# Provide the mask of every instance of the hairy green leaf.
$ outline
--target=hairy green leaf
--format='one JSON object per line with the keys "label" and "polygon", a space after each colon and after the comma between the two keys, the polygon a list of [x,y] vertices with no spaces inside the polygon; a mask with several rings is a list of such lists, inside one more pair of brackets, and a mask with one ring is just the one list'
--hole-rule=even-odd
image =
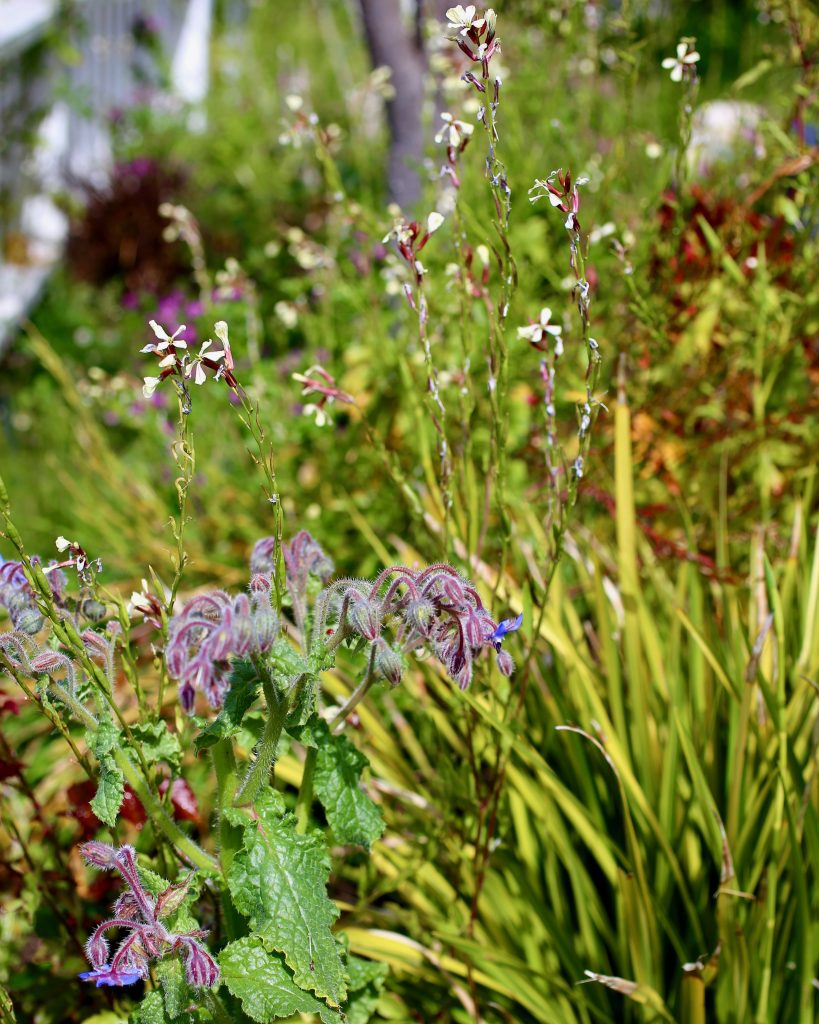
{"label": "hairy green leaf", "polygon": [[124,783],[123,776],[114,759],[108,754],[104,754],[100,761],[100,776],[97,792],[90,804],[91,809],[99,820],[110,827],[114,827],[124,796]]}
{"label": "hairy green leaf", "polygon": [[131,726],[132,733],[141,744],[146,761],[150,764],[154,764],[163,761],[172,767],[178,769],[181,761],[181,749],[178,737],[169,731],[167,724],[163,721],[154,722],[137,723]]}
{"label": "hairy green leaf", "polygon": [[228,884],[237,909],[250,920],[251,928],[261,936],[268,947],[283,953],[297,984],[338,1007],[346,996],[345,972],[331,929],[338,914],[335,904],[327,897],[326,887],[330,866],[327,850],[319,833],[300,835],[295,830],[296,818],[292,815],[281,816],[277,806],[263,793],[257,805],[259,820],[246,828],[243,849],[235,856],[228,874]]}
{"label": "hairy green leaf", "polygon": [[387,964],[355,957],[349,957],[346,965],[349,978],[349,998],[344,1010],[348,1024],[367,1024],[375,1011],[388,971]]}
{"label": "hairy green leaf", "polygon": [[263,1023],[300,1013],[317,1015],[325,1024],[341,1021],[340,1014],[297,985],[281,954],[268,952],[259,936],[250,936],[231,943],[222,951],[219,957],[222,979],[231,993],[242,1001],[244,1011],[251,1019]]}
{"label": "hairy green leaf", "polygon": [[185,978],[182,960],[177,954],[159,961],[155,966],[155,971],[163,992],[166,1014],[172,1020],[180,1016],[191,1003],[197,1001],[194,997],[194,991],[188,984]]}
{"label": "hairy green leaf", "polygon": [[360,779],[363,770],[370,762],[345,736],[334,736],[324,721],[315,718],[311,723],[311,736],[318,747],[314,780],[314,791],[326,811],[328,821],[338,842],[360,845],[368,849],[383,833],[384,823],[380,809],[361,787]]}
{"label": "hairy green leaf", "polygon": [[162,994],[159,990],[152,990],[146,994],[142,1001],[130,1015],[130,1024],[165,1024],[166,1019]]}

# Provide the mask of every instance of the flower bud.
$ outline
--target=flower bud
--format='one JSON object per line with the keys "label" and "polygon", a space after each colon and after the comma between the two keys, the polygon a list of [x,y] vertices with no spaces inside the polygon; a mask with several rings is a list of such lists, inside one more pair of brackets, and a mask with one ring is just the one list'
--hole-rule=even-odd
{"label": "flower bud", "polygon": [[436,615],[436,610],[434,604],[430,601],[424,598],[420,598],[410,602],[406,610],[406,617],[411,626],[424,637],[429,637]]}
{"label": "flower bud", "polygon": [[374,665],[376,673],[383,678],[393,686],[397,686],[400,682],[403,674],[403,663],[400,653],[384,641],[379,639]]}
{"label": "flower bud", "polygon": [[30,606],[10,617],[14,628],[29,635],[35,635],[42,629],[44,622],[43,617],[37,609]]}
{"label": "flower bud", "polygon": [[263,652],[269,650],[276,640],[279,633],[279,621],[272,607],[268,603],[257,608],[252,617],[254,644],[259,651]]}
{"label": "flower bud", "polygon": [[348,613],[348,620],[351,627],[365,639],[371,642],[376,640],[380,633],[381,627],[379,607],[360,596],[358,599],[351,602]]}
{"label": "flower bud", "polygon": [[263,573],[255,573],[250,580],[249,589],[252,597],[260,595],[269,594],[271,587],[271,581],[269,576]]}
{"label": "flower bud", "polygon": [[86,954],[90,963],[94,968],[98,968],[107,963],[109,952],[108,944],[100,930],[98,929],[91,936],[85,946]]}
{"label": "flower bud", "polygon": [[111,870],[117,866],[117,850],[111,845],[98,841],[89,841],[79,846],[79,851],[88,864],[103,870]]}
{"label": "flower bud", "polygon": [[510,654],[502,649],[497,652],[496,659],[498,668],[501,674],[506,677],[510,677],[514,671],[514,661]]}
{"label": "flower bud", "polygon": [[219,976],[219,968],[213,959],[199,944],[192,940],[187,940],[188,952],[185,964],[186,981],[194,987],[211,987],[217,983]]}

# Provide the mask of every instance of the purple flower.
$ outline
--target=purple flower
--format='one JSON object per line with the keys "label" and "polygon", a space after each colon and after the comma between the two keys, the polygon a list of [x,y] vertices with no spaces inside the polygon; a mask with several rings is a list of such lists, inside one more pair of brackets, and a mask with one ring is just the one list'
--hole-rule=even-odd
{"label": "purple flower", "polygon": [[[168,886],[156,899],[146,892],[139,877],[134,849],[130,846],[113,847],[97,840],[81,845],[80,851],[89,864],[103,870],[117,870],[129,889],[116,900],[112,917],[97,926],[86,943],[86,954],[93,969],[78,976],[83,980],[94,980],[97,987],[131,985],[147,976],[150,962],[176,952],[184,952],[186,977],[189,984],[199,987],[216,985],[219,977],[219,967],[199,940],[207,933],[199,930],[177,933],[170,930],[164,922],[182,906],[186,898],[190,882],[190,876],[178,884]],[[109,963],[109,947],[104,934],[113,928],[127,932]]]}
{"label": "purple flower", "polygon": [[115,969],[104,964],[91,971],[81,973],[77,976],[82,980],[96,980],[96,987],[107,986],[123,986],[130,985],[142,980],[143,976],[142,972]]}
{"label": "purple flower", "polygon": [[266,651],[277,635],[277,624],[270,622],[271,609],[268,595],[255,593],[231,597],[223,591],[214,591],[194,597],[170,622],[166,661],[169,672],[179,683],[179,698],[186,713],[192,713],[196,690],[202,691],[212,708],[220,708],[228,688],[232,669],[231,659]]}
{"label": "purple flower", "polygon": [[[338,580],[325,590],[316,609],[316,635],[343,637],[357,635],[375,647],[375,669],[394,686],[400,677],[403,656],[425,648],[435,655],[462,690],[470,685],[476,658],[486,646],[494,649],[499,670],[509,676],[514,668],[512,660],[502,649],[502,637],[520,627],[523,615],[496,624],[485,608],[474,585],[449,565],[440,563],[419,571],[397,566],[384,570],[372,583],[358,580]],[[394,624],[396,644],[387,656],[381,633],[388,623]],[[338,621],[334,629],[325,629],[331,608]]]}

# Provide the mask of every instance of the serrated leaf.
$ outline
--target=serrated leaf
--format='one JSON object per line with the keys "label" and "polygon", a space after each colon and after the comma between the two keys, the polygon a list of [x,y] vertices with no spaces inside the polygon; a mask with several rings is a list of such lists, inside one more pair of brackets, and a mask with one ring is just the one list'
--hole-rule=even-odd
{"label": "serrated leaf", "polygon": [[112,751],[119,741],[120,733],[112,721],[103,719],[99,723],[98,728],[92,732],[90,730],[86,735],[86,740],[89,748],[97,759],[101,761],[104,757]]}
{"label": "serrated leaf", "polygon": [[196,1002],[194,991],[186,981],[182,962],[179,956],[172,956],[159,961],[155,966],[155,971],[161,986],[164,999],[165,1012],[171,1020],[177,1018],[192,1003]]}
{"label": "serrated leaf", "polygon": [[241,1000],[245,1014],[261,1024],[298,1013],[317,1015],[326,1024],[334,1024],[342,1019],[340,1014],[297,985],[281,954],[268,952],[259,936],[250,936],[231,943],[220,953],[219,960],[222,979],[231,994]]}
{"label": "serrated leaf", "polygon": [[349,957],[346,965],[349,978],[349,987],[350,995],[344,1010],[348,1024],[367,1024],[375,1011],[388,971],[388,966],[380,962],[354,957]]}
{"label": "serrated leaf", "polygon": [[130,1024],[165,1024],[166,1019],[162,994],[158,989],[148,992],[140,1003],[130,1015]]}
{"label": "serrated leaf", "polygon": [[296,819],[293,815],[279,816],[264,796],[258,803],[259,820],[245,829],[243,849],[235,856],[228,874],[228,885],[237,909],[250,920],[251,928],[263,938],[268,948],[283,953],[298,985],[312,991],[336,1007],[346,996],[345,974],[331,929],[339,910],[326,894],[330,865],[326,847],[319,833],[300,835],[295,830]]}
{"label": "serrated leaf", "polygon": [[209,724],[195,740],[195,748],[197,753],[214,745],[221,740],[235,736],[240,730],[243,718],[256,699],[261,684],[255,669],[249,662],[239,661],[234,664],[229,687],[222,709],[214,721]]}
{"label": "serrated leaf", "polygon": [[106,753],[100,760],[100,776],[97,792],[90,804],[91,809],[99,820],[110,827],[114,827],[124,796],[124,780],[121,772],[113,758]]}
{"label": "serrated leaf", "polygon": [[324,808],[330,825],[338,842],[360,845],[368,849],[383,833],[384,823],[380,809],[360,786],[361,773],[370,762],[345,736],[333,736],[324,720],[316,719],[311,722],[311,736],[318,748],[314,778],[314,792]]}
{"label": "serrated leaf", "polygon": [[138,723],[130,727],[135,737],[142,745],[144,755],[147,763],[153,764],[163,761],[172,767],[178,769],[181,761],[181,749],[178,737],[169,731],[167,725],[163,720],[158,722]]}
{"label": "serrated leaf", "polygon": [[279,682],[287,682],[303,674],[312,672],[311,661],[295,648],[284,638],[280,638],[265,655],[266,660],[270,666],[274,677]]}

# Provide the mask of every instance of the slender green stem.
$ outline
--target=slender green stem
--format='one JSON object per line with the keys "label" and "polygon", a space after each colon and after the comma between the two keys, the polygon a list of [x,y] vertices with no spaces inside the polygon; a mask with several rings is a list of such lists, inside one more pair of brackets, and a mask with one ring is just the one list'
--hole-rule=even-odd
{"label": "slender green stem", "polygon": [[160,801],[149,789],[124,749],[115,746],[112,753],[120,769],[150,818],[152,825],[162,833],[191,864],[209,874],[213,874],[219,872],[219,864],[214,857],[207,853],[176,824],[167,812]]}
{"label": "slender green stem", "polygon": [[307,750],[304,766],[302,780],[298,793],[295,811],[297,818],[296,834],[305,834],[309,825],[310,815],[313,799],[313,781],[317,755],[317,749],[310,746]]}
{"label": "slender green stem", "polygon": [[277,748],[288,710],[288,703],[285,697],[280,698],[272,681],[264,678],[262,685],[267,703],[268,716],[262,736],[257,748],[254,762],[234,798],[234,806],[245,806],[252,804],[261,789],[268,781],[275,764]]}
{"label": "slender green stem", "polygon": [[237,767],[231,741],[226,739],[218,742],[212,749],[212,758],[217,781],[217,799],[219,842],[219,855],[224,882],[221,888],[221,899],[227,935],[232,941],[247,933],[244,921],[234,905],[227,883],[228,874],[235,855],[242,849],[243,829],[229,821],[226,812],[233,804],[238,783]]}
{"label": "slender green stem", "polygon": [[375,647],[373,645],[365,674],[361,682],[349,697],[347,701],[337,712],[330,721],[331,730],[337,734],[343,729],[346,719],[364,698],[375,681],[374,667],[375,659]]}

